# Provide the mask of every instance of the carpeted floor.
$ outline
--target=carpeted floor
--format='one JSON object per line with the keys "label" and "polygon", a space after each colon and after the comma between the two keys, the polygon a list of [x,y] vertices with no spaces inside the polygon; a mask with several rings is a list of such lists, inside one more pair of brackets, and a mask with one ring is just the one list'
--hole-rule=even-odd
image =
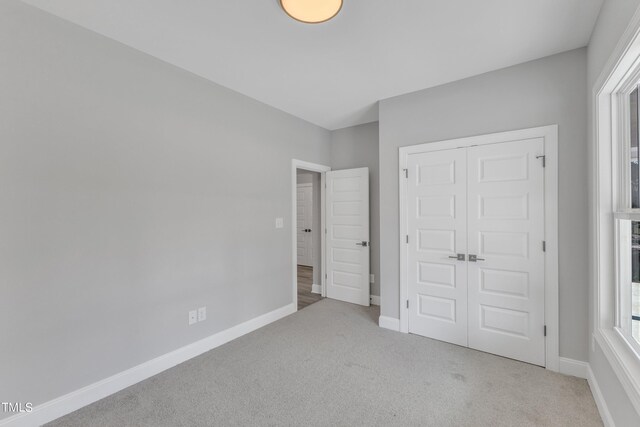
{"label": "carpeted floor", "polygon": [[542,368],[417,336],[388,331],[377,327],[378,307],[365,308],[328,299],[324,299],[295,314],[238,339],[53,422],[52,426],[221,426],[292,425],[354,426],[358,425],[485,426],[597,426],[602,424],[586,381],[549,372]]}

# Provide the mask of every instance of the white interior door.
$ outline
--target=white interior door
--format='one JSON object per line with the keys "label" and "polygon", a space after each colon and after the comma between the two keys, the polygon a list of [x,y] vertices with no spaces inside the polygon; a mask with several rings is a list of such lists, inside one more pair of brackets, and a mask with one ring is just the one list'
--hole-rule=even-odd
{"label": "white interior door", "polygon": [[[473,147],[468,148],[468,241],[470,258],[468,263],[469,347],[539,365],[545,366],[544,309],[544,169],[541,160],[535,157],[544,154],[543,138]],[[478,260],[474,263],[472,255],[476,255]]]}
{"label": "white interior door", "polygon": [[467,251],[466,220],[466,151],[462,149],[409,155],[408,162],[408,186],[407,190],[408,210],[408,258],[409,332],[465,346],[467,345],[467,265],[465,261]]}
{"label": "white interior door", "polygon": [[536,157],[544,155],[544,138],[529,139],[415,154],[409,154],[407,161],[408,175],[406,191],[408,243],[407,258],[408,324],[410,332],[543,366],[545,362],[544,311],[545,264],[544,259],[544,170],[542,161]]}
{"label": "white interior door", "polygon": [[327,277],[326,281],[327,297],[352,303],[369,306],[370,299],[369,278],[369,193],[368,168],[358,168],[345,170],[326,172],[326,179],[326,269]]}
{"label": "white interior door", "polygon": [[297,208],[296,212],[297,216],[297,264],[305,266],[313,266],[313,246],[312,235],[313,213],[313,187],[311,183],[297,184],[297,195],[296,200],[297,204]]}

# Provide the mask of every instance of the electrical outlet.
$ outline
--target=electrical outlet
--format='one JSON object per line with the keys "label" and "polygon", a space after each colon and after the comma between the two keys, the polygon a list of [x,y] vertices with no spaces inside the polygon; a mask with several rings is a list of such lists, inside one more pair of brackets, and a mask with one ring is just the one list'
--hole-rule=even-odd
{"label": "electrical outlet", "polygon": [[371,284],[375,283],[375,278],[374,274],[370,274],[370,283],[373,283]]}
{"label": "electrical outlet", "polygon": [[198,315],[196,310],[192,310],[190,311],[189,312],[189,318],[188,316],[189,325],[193,325],[194,324],[198,321],[197,318]]}
{"label": "electrical outlet", "polygon": [[275,227],[278,229],[280,229],[284,227],[284,222],[283,218],[279,217],[275,219]]}
{"label": "electrical outlet", "polygon": [[206,320],[206,306],[198,309],[197,314],[197,318],[198,322],[202,322],[202,321]]}

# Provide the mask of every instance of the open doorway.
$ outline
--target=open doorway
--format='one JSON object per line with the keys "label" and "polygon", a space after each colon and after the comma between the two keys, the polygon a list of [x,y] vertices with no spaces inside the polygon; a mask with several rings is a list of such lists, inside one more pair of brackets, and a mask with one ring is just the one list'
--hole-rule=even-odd
{"label": "open doorway", "polygon": [[[324,297],[366,306],[370,306],[369,194],[369,171],[367,167],[334,171],[329,167],[293,159],[291,172],[292,202],[292,282],[293,302],[297,309],[303,308]],[[312,183],[311,190],[305,189],[308,182]],[[303,215],[305,210],[311,213],[310,218]],[[311,201],[310,205],[304,205],[305,201]]]}
{"label": "open doorway", "polygon": [[293,159],[291,171],[292,205],[292,290],[293,302],[298,310],[314,303],[326,296],[325,276],[325,176],[331,167]]}
{"label": "open doorway", "polygon": [[320,275],[322,258],[321,237],[321,186],[321,173],[297,168],[296,173],[296,218],[294,218],[296,229],[296,242],[297,304],[298,311],[322,299]]}

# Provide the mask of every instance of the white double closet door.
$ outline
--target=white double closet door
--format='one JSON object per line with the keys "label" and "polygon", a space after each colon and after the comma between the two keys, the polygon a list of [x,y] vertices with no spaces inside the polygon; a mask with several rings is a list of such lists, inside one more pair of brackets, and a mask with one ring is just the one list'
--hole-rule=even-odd
{"label": "white double closet door", "polygon": [[536,157],[544,154],[543,138],[525,140],[408,155],[407,220],[409,242],[407,271],[409,306],[409,332],[543,366],[545,362],[544,313],[544,171],[542,161]]}

